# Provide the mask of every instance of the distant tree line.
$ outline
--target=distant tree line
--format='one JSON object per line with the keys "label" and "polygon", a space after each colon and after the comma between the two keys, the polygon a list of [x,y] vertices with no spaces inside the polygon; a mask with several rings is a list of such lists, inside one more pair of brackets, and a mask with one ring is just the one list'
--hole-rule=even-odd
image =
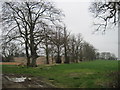
{"label": "distant tree line", "polygon": [[[42,49],[45,52],[41,55],[44,55],[46,58],[46,64],[48,64],[50,63],[50,59],[52,59],[52,62],[59,63],[73,63],[71,62],[77,63],[81,61],[95,60],[96,58],[96,49],[91,45],[87,42],[83,40],[83,38],[81,34],[76,35],[68,33],[68,31],[61,28],[62,29],[58,30],[52,31],[52,33],[45,32],[44,31],[43,36],[46,35],[41,42],[37,48],[37,53],[38,57],[41,56],[40,53]],[[21,44],[17,44],[16,42],[9,42],[6,44],[7,43],[2,43],[3,49],[2,53],[3,59],[3,61],[13,61],[13,58],[16,57],[26,57],[25,48],[23,44],[21,47]]]}
{"label": "distant tree line", "polygon": [[102,53],[97,52],[96,55],[96,59],[100,59],[103,60],[101,59],[106,60],[117,60],[117,56],[116,58],[115,54],[108,52],[100,52]]}
{"label": "distant tree line", "polygon": [[4,43],[2,43],[2,55],[1,55],[3,63],[4,62],[9,62],[14,61],[14,57],[25,57],[26,56],[24,52],[23,53],[24,50],[23,49],[19,47],[20,46],[15,43],[16,42],[12,43],[14,42],[10,42],[6,44]]}

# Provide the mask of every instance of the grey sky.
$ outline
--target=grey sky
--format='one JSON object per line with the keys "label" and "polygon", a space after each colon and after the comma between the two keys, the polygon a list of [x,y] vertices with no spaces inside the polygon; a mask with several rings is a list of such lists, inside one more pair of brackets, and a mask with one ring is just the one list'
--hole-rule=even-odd
{"label": "grey sky", "polygon": [[79,1],[81,0],[53,0],[51,1],[55,2],[57,7],[63,10],[63,11],[65,15],[64,21],[67,26],[67,29],[72,32],[70,33],[78,34],[76,33],[81,33],[84,38],[84,40],[85,40],[90,43],[97,49],[101,52],[104,51],[114,53],[117,57],[118,55],[118,31],[117,29],[109,30],[106,31],[106,34],[102,35],[102,32],[97,32],[96,34],[92,34],[93,30],[94,31],[92,23],[93,23],[93,19],[94,19],[91,14],[88,10],[90,4],[91,3],[87,1],[89,0]]}

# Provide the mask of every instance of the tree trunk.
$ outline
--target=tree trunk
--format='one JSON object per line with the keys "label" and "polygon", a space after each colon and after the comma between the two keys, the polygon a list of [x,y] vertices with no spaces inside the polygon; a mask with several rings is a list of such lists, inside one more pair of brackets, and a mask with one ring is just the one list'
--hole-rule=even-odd
{"label": "tree trunk", "polygon": [[67,54],[66,44],[64,47],[65,53],[65,57],[64,55],[65,59],[64,63],[65,63],[69,64],[69,60]]}
{"label": "tree trunk", "polygon": [[36,61],[37,57],[36,48],[35,50],[34,45],[30,45],[34,47],[31,47],[31,55],[32,61],[31,65],[32,67],[36,67],[37,66]]}
{"label": "tree trunk", "polygon": [[35,47],[34,38],[33,34],[34,26],[33,27],[31,23],[30,32],[30,48],[32,61],[31,65],[32,67],[36,67],[37,66],[36,63],[37,56],[36,49],[38,47]]}
{"label": "tree trunk", "polygon": [[32,67],[36,67],[37,66],[36,61],[37,58],[34,56],[32,57],[32,61],[31,65]]}
{"label": "tree trunk", "polygon": [[67,45],[68,40],[67,39],[67,34],[66,27],[64,27],[64,55],[65,53],[64,57],[65,59],[64,63],[69,63],[69,59],[67,53],[67,49],[68,43]]}
{"label": "tree trunk", "polygon": [[57,58],[56,63],[61,63],[60,51],[59,45],[57,48],[58,48]]}
{"label": "tree trunk", "polygon": [[52,60],[52,65],[54,62],[54,58],[53,53],[51,56]]}
{"label": "tree trunk", "polygon": [[79,56],[78,52],[76,52],[75,61],[75,63],[78,63],[79,61],[78,56]]}
{"label": "tree trunk", "polygon": [[30,66],[30,59],[28,49],[28,39],[26,39],[25,44],[26,49],[25,47],[26,51],[27,62],[27,66]]}
{"label": "tree trunk", "polygon": [[48,45],[46,43],[46,64],[49,64],[49,54],[48,49]]}

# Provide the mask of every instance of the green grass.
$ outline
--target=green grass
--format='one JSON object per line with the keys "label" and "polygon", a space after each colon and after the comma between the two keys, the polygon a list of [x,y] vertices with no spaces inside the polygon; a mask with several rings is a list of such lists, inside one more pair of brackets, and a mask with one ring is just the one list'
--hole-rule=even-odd
{"label": "green grass", "polygon": [[2,72],[2,65],[0,65],[0,75]]}
{"label": "green grass", "polygon": [[108,82],[111,82],[114,77],[107,75],[110,73],[118,71],[118,61],[114,61],[112,60],[108,61],[102,60],[97,60],[95,61],[83,62],[79,63],[69,64],[65,64],[50,66],[41,65],[41,66],[34,68],[29,67],[31,68],[23,67],[25,68],[15,66],[13,65],[3,65],[2,70],[3,68],[3,73],[13,73],[22,74],[26,74],[34,76],[42,77],[43,80],[47,82],[51,83],[57,86],[58,87],[62,87],[67,88],[65,87],[74,88],[105,88],[109,87],[108,84]]}

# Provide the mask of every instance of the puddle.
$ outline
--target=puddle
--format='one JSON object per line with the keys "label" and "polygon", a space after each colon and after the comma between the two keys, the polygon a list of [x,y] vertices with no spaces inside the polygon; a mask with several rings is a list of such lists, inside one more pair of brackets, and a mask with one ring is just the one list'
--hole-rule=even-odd
{"label": "puddle", "polygon": [[28,78],[24,77],[16,78],[11,78],[7,76],[6,77],[9,81],[16,82],[26,82],[24,81]]}

